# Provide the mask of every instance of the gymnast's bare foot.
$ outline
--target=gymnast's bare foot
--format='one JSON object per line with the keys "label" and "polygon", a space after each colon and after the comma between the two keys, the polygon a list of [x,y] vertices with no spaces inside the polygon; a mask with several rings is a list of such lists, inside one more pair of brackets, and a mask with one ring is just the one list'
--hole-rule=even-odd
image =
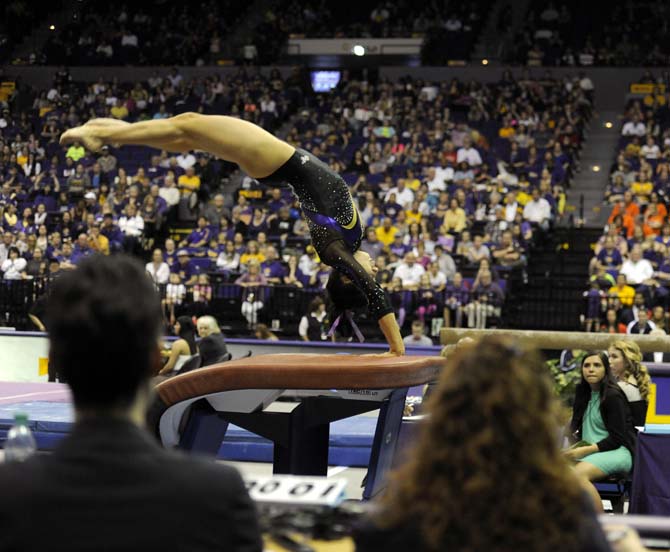
{"label": "gymnast's bare foot", "polygon": [[63,133],[60,138],[60,145],[66,145],[75,142],[81,142],[87,150],[94,152],[99,151],[105,143],[101,135],[101,131],[105,129],[122,127],[129,125],[129,123],[109,118],[99,118],[90,120],[84,125],[70,129]]}

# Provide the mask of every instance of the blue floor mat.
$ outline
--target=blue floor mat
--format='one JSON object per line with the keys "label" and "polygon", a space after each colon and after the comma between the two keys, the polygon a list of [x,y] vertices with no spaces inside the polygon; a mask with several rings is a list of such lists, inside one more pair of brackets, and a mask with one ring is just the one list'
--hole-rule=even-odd
{"label": "blue floor mat", "polygon": [[[52,450],[56,445],[69,431],[74,418],[72,406],[68,403],[58,402],[35,401],[29,402],[0,405],[0,440],[4,441],[8,430],[13,424],[14,413],[20,412],[28,414],[30,427],[33,432],[40,450]],[[332,423],[330,429],[329,465],[367,467],[377,420],[376,416],[356,416]],[[265,462],[272,462],[273,446],[271,441],[231,424],[227,432],[217,456],[221,459],[236,461]]]}

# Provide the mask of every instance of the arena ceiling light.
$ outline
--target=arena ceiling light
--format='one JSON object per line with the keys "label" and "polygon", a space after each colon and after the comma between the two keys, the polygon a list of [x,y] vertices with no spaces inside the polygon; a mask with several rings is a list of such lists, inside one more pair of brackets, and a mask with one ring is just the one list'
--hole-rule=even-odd
{"label": "arena ceiling light", "polygon": [[612,122],[608,121],[605,123],[605,127],[609,129],[613,127],[613,126]]}
{"label": "arena ceiling light", "polygon": [[366,52],[365,47],[359,44],[353,46],[352,51],[353,54],[360,57],[360,56],[364,56]]}
{"label": "arena ceiling light", "polygon": [[55,25],[53,24],[52,23],[49,27],[50,30],[53,31],[55,30]]}
{"label": "arena ceiling light", "polygon": [[592,171],[594,172],[598,172],[600,171],[600,167],[599,165],[595,165],[592,167]]}
{"label": "arena ceiling light", "polygon": [[488,65],[489,62],[488,59],[482,59],[481,64],[485,66]]}

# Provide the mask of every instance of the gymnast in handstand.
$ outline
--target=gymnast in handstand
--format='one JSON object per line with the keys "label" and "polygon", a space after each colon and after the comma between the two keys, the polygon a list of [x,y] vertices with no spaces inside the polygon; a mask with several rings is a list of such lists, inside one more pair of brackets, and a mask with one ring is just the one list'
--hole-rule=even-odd
{"label": "gymnast in handstand", "polygon": [[313,244],[322,261],[333,268],[327,286],[335,315],[342,319],[350,310],[367,305],[370,312],[377,320],[390,348],[385,356],[404,355],[404,346],[393,310],[385,293],[376,282],[374,263],[368,254],[358,249],[363,235],[362,223],[347,186],[342,178],[312,154],[302,149],[297,149],[252,123],[231,117],[185,113],[175,117],[134,123],[128,123],[114,119],[93,119],[84,125],[66,131],[60,138],[61,145],[78,141],[91,151],[98,151],[104,144],[124,144],[144,145],[175,152],[202,150],[239,165],[244,172],[261,182],[273,185],[288,183],[298,198],[310,229]]}

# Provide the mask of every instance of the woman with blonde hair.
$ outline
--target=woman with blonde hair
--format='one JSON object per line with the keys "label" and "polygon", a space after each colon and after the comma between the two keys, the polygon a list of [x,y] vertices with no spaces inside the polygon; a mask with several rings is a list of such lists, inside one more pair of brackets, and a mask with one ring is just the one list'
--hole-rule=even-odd
{"label": "woman with blonde hair", "polygon": [[559,445],[559,409],[545,364],[538,351],[524,348],[500,337],[488,336],[476,342],[457,347],[449,357],[451,362],[442,373],[438,384],[428,401],[429,416],[408,462],[397,471],[378,507],[355,536],[358,551],[386,550],[439,551],[459,550],[534,551],[556,550],[569,551],[602,551],[610,549],[599,526],[592,503],[578,476],[561,453]]}
{"label": "woman with blonde hair", "polygon": [[644,426],[645,422],[648,403],[649,389],[651,381],[647,368],[642,363],[642,354],[638,346],[634,341],[618,340],[611,344],[608,351],[612,373],[626,396],[630,406],[634,426]]}

